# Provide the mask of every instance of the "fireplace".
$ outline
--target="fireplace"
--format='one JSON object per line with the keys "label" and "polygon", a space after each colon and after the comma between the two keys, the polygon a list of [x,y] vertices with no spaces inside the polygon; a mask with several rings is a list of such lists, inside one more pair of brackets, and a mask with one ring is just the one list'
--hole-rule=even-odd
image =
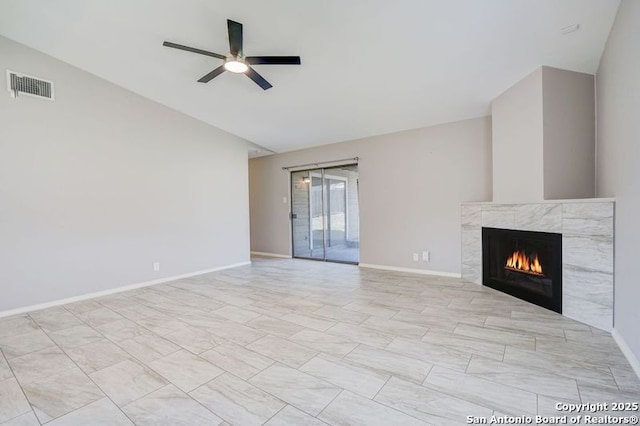
{"label": "fireplace", "polygon": [[482,227],[482,247],[483,285],[493,288],[562,314],[562,234],[552,233],[524,231]]}

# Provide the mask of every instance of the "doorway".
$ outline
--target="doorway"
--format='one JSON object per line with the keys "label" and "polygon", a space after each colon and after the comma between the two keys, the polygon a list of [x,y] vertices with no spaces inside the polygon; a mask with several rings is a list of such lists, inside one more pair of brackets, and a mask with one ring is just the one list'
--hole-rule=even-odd
{"label": "doorway", "polygon": [[359,263],[359,236],[358,167],[354,164],[327,168],[321,168],[291,172],[291,214],[293,257],[355,264]]}

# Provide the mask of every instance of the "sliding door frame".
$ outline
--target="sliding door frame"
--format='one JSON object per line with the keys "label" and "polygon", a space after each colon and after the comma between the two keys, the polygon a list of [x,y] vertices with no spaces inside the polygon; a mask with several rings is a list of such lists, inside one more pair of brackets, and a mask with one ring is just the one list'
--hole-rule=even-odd
{"label": "sliding door frame", "polygon": [[[345,239],[348,234],[348,215],[349,211],[348,204],[348,179],[341,176],[331,175],[327,175],[325,171],[335,168],[355,166],[358,167],[358,162],[354,163],[349,163],[326,167],[318,167],[306,169],[289,170],[289,189],[290,211],[289,216],[290,220],[291,252],[292,258],[338,263],[351,264],[357,265],[359,262],[348,261],[333,259],[327,259],[327,228],[326,217],[328,213],[327,208],[326,192],[325,188],[326,184],[326,179],[340,180],[345,182]],[[310,180],[308,192],[309,196],[309,244],[310,256],[296,256],[295,251],[294,209],[294,186],[293,173],[307,172]],[[321,181],[322,218],[323,250],[323,258],[313,257],[311,255],[313,248],[313,224],[312,207],[313,207],[311,190],[314,177],[320,177]]]}

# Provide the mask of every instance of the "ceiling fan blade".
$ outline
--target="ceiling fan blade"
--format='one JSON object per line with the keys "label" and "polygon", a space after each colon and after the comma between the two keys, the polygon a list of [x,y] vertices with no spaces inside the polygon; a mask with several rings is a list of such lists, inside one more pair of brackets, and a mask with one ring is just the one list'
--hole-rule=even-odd
{"label": "ceiling fan blade", "polygon": [[252,65],[300,65],[301,61],[299,56],[253,56],[245,58],[246,62]]}
{"label": "ceiling fan blade", "polygon": [[267,90],[273,86],[267,81],[251,67],[250,66],[246,72],[246,75],[262,88],[263,90]]}
{"label": "ceiling fan blade", "polygon": [[169,47],[190,52],[222,59],[226,59],[225,55],[222,55],[212,52],[199,49],[178,44],[166,41],[164,41],[163,46]]}
{"label": "ceiling fan blade", "polygon": [[207,83],[225,71],[224,65],[222,65],[199,79],[198,82],[205,83]]}
{"label": "ceiling fan blade", "polygon": [[243,49],[243,28],[242,24],[231,20],[227,20],[228,26],[228,34],[231,54],[235,57],[242,53]]}

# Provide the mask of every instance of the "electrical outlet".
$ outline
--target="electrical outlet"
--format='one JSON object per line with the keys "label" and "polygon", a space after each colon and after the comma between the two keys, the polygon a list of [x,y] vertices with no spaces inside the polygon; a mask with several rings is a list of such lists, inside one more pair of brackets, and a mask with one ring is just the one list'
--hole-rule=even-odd
{"label": "electrical outlet", "polygon": [[423,251],[422,254],[422,260],[426,262],[429,262],[430,260],[430,252],[428,251]]}
{"label": "electrical outlet", "polygon": [[413,253],[413,261],[419,261],[419,257],[418,253]]}
{"label": "electrical outlet", "polygon": [[153,265],[153,271],[159,271],[160,269],[160,262],[154,262]]}

